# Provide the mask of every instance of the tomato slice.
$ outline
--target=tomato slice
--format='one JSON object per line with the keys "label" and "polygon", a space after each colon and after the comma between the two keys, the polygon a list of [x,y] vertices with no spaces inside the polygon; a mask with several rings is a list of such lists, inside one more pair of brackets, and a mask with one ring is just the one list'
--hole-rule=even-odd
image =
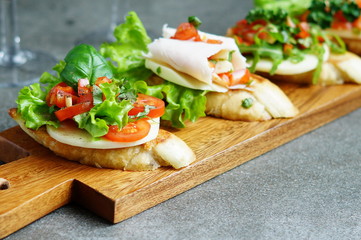
{"label": "tomato slice", "polygon": [[128,113],[129,116],[134,116],[138,114],[139,113],[144,112],[145,108],[146,105],[154,107],[150,109],[150,111],[147,116],[151,118],[155,118],[159,117],[163,115],[165,111],[165,103],[161,99],[147,95],[139,93],[137,99],[137,100],[133,105],[133,109],[131,109]]}
{"label": "tomato slice", "polygon": [[121,142],[133,142],[141,139],[147,136],[150,130],[150,124],[147,120],[143,119],[133,122],[129,123],[124,127],[123,127],[120,131],[117,125],[115,125],[109,126],[109,130],[107,134],[104,137],[112,141]]}
{"label": "tomato slice", "polygon": [[200,37],[198,33],[198,31],[195,26],[190,23],[181,23],[178,27],[174,36],[170,38],[173,38],[171,39],[186,40],[191,40],[193,37],[195,41],[200,41]]}
{"label": "tomato slice", "polygon": [[79,114],[87,112],[93,107],[93,104],[90,102],[85,102],[83,103],[79,103],[72,106],[63,108],[55,112],[55,116],[57,117],[59,121],[63,121],[67,119],[70,119]]}

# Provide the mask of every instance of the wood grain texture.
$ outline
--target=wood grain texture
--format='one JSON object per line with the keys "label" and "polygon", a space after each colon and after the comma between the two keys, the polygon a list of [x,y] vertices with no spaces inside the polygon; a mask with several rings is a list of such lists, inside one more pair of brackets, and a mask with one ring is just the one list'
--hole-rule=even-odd
{"label": "wood grain texture", "polygon": [[10,189],[0,190],[0,239],[60,207],[72,201],[89,209],[113,223],[119,222],[145,210],[210,179],[262,154],[296,138],[356,109],[361,107],[361,86],[349,85],[323,87],[319,86],[306,86],[281,83],[280,86],[300,110],[300,115],[292,119],[278,119],[262,122],[248,122],[232,121],[208,117],[203,118],[195,123],[189,123],[187,128],[179,130],[173,129],[168,129],[184,140],[194,151],[197,157],[197,161],[189,166],[179,170],[164,168],[146,172],[135,172],[106,169],[99,169],[86,166],[60,158],[28,137],[18,126],[0,133],[1,136],[27,151],[30,155],[8,163],[0,166],[0,177],[10,181]]}

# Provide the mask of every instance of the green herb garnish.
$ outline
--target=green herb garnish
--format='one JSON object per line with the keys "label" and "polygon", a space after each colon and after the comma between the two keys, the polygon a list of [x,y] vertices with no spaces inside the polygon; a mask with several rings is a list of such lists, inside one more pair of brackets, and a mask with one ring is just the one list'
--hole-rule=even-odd
{"label": "green herb garnish", "polygon": [[247,109],[253,106],[253,99],[251,98],[245,98],[244,100],[243,98],[241,105],[242,107]]}

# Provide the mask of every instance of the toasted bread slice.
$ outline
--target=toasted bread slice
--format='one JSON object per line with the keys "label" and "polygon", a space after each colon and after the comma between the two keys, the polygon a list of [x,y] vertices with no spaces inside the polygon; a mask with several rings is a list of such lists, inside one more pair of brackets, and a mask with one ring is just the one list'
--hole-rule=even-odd
{"label": "toasted bread slice", "polygon": [[[274,118],[290,118],[295,116],[298,114],[298,110],[279,87],[268,80],[258,75],[252,74],[251,77],[252,84],[245,89],[231,90],[225,93],[221,93],[211,92],[207,94],[207,100],[206,111],[207,115],[218,117],[231,120],[254,121],[262,121]],[[246,108],[242,106],[242,102],[246,99],[251,99],[252,103],[250,107]]]}
{"label": "toasted bread slice", "polygon": [[37,130],[33,130],[25,127],[24,121],[18,113],[16,108],[14,108],[9,110],[9,114],[20,126],[26,133],[39,143],[53,151],[57,155],[72,161],[76,161],[82,164],[103,168],[119,169],[137,171],[154,170],[161,166],[171,166],[177,169],[188,165],[195,160],[195,155],[188,145],[175,135],[167,131],[160,129],[157,138],[144,144],[132,147],[113,149],[96,149],[77,147],[62,143],[52,138],[48,133],[44,125]]}

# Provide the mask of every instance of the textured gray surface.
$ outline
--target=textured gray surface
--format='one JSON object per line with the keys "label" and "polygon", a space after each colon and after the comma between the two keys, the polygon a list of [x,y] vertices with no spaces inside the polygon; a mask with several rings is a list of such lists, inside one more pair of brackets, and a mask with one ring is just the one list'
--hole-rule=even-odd
{"label": "textured gray surface", "polygon": [[[90,212],[72,204],[61,208],[9,236],[6,240],[19,239],[361,239],[361,211],[359,206],[361,198],[361,144],[359,140],[361,108],[331,123],[267,153],[169,200],[120,223],[112,225]],[[19,0],[21,32],[24,47],[50,52],[58,58],[63,58],[75,41],[88,33],[107,26],[107,17],[110,1],[77,1]],[[209,22],[206,31],[222,34],[225,28],[244,16],[244,12],[251,7],[249,1],[238,1],[233,0],[213,1],[153,1],[150,7],[148,1],[133,1],[131,5],[137,3],[134,7],[151,31],[156,32],[165,21],[174,26],[189,15],[196,15]],[[12,106],[18,89],[0,89],[0,131],[16,124],[7,116],[6,110]]]}

